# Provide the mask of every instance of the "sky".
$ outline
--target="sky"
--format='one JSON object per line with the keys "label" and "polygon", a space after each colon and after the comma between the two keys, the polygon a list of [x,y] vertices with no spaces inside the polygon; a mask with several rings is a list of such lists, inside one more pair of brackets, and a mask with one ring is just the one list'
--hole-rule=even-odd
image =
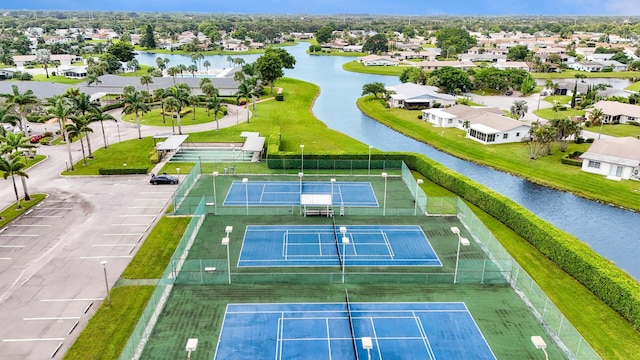
{"label": "sky", "polygon": [[408,15],[567,15],[605,15],[640,16],[640,0],[463,0],[444,1],[424,0],[313,0],[309,1],[287,0],[191,0],[184,1],[168,0],[111,0],[107,1],[67,0],[3,0],[0,4],[0,9],[23,10],[83,10],[106,11],[170,12],[239,13],[279,14],[343,14]]}

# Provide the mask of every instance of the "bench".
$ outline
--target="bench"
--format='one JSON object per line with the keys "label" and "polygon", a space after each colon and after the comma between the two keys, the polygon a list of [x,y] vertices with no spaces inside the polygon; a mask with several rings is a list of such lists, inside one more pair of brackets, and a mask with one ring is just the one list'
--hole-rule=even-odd
{"label": "bench", "polygon": [[333,217],[333,210],[319,209],[307,209],[303,212],[305,216],[320,216]]}

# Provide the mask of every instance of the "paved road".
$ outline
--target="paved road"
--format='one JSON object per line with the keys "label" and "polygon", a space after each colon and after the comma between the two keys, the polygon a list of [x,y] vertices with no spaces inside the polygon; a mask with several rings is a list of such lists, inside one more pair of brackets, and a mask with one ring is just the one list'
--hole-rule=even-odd
{"label": "paved road", "polygon": [[[113,286],[141,244],[150,227],[162,213],[174,190],[175,186],[151,186],[146,175],[107,177],[100,176],[66,177],[58,175],[65,169],[67,154],[65,146],[41,146],[37,152],[49,157],[29,170],[28,188],[31,193],[45,193],[49,195],[40,205],[0,230],[0,323],[4,324],[0,329],[0,360],[61,359],[105,297],[106,293],[102,261],[106,261],[108,287]],[[133,125],[119,121],[104,123],[108,144],[137,138],[137,128]],[[231,126],[247,120],[247,110],[230,107],[229,115],[220,120],[220,128]],[[0,180],[0,209],[9,206],[15,199],[10,180]],[[215,122],[182,127],[184,133],[215,129]],[[104,145],[99,125],[94,125],[91,141],[94,150]],[[146,126],[142,128],[142,136],[171,132],[170,128]],[[80,143],[72,144],[74,162],[81,158]],[[42,124],[30,124],[34,132],[43,132],[46,126]],[[111,113],[118,119],[121,111],[116,110]],[[23,190],[18,182],[20,195]]]}
{"label": "paved road", "polygon": [[481,96],[470,93],[465,95],[470,97],[473,102],[492,107],[498,107],[503,110],[509,110],[514,101],[519,100],[523,100],[527,102],[528,110],[523,120],[530,121],[535,121],[539,119],[533,112],[534,110],[548,108],[552,107],[552,104],[545,101],[543,97],[539,97],[539,94],[535,94],[524,97],[518,96],[515,94],[511,96]]}

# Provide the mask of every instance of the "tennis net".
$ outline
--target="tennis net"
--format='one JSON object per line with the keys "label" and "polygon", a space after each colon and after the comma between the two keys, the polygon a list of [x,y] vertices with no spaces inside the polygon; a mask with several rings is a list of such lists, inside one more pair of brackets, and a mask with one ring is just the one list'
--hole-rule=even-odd
{"label": "tennis net", "polygon": [[335,221],[335,217],[332,217],[333,227],[335,242],[339,264],[341,269],[342,269],[344,265],[343,264],[342,256],[340,252],[339,240],[338,239],[337,230]]}
{"label": "tennis net", "polygon": [[350,328],[351,335],[353,348],[355,357],[356,360],[359,360],[357,344],[354,330],[352,317],[351,314],[348,291],[345,287],[345,295],[346,303],[347,315]]}

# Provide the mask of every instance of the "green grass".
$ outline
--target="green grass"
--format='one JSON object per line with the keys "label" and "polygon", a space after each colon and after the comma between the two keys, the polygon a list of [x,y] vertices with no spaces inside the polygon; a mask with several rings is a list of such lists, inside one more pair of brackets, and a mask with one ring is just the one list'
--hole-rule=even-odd
{"label": "green grass", "polygon": [[639,81],[630,85],[625,88],[627,90],[638,92],[640,92],[640,81]]}
{"label": "green grass", "polygon": [[48,157],[44,155],[37,155],[33,158],[27,157],[26,165],[27,165],[26,169],[25,169],[27,172],[28,173],[29,168],[46,159]]}
{"label": "green grass", "polygon": [[81,159],[75,165],[75,171],[64,171],[62,175],[99,175],[98,168],[123,168],[125,163],[130,168],[147,168],[151,169],[153,166],[149,161],[149,154],[154,148],[154,140],[150,137],[146,137],[140,140],[135,139],[109,145],[108,149],[100,148],[93,151],[94,159],[87,159],[88,164],[84,165]]}
{"label": "green grass", "polygon": [[[560,159],[567,153],[562,153],[554,146],[551,155],[540,157],[536,160],[529,159],[527,143],[516,143],[487,146],[466,138],[463,130],[448,128],[435,128],[429,123],[416,119],[419,112],[399,109],[385,109],[382,104],[371,97],[358,99],[358,106],[365,114],[394,129],[412,138],[427,143],[436,148],[460,158],[501,170],[549,187],[564,190],[586,198],[622,206],[629,209],[640,210],[640,183],[633,181],[612,182],[601,176],[585,173],[579,167],[560,164]],[[571,143],[566,151],[585,151],[591,144],[577,144]],[[558,113],[568,115],[567,111]]]}
{"label": "green grass", "polygon": [[75,79],[67,78],[63,76],[52,76],[51,73],[48,79],[45,74],[36,74],[35,76],[34,74],[32,81],[43,82],[51,82],[56,83],[67,84],[71,85],[78,84],[86,80],[84,79]]}
{"label": "green grass", "polygon": [[[207,115],[207,110],[200,107],[196,107],[195,115],[195,121],[194,116],[193,107],[183,107],[183,111],[192,110],[181,117],[181,125],[185,126],[206,123],[215,121],[212,111],[209,117]],[[163,123],[161,111],[161,108],[155,108],[140,117],[140,121],[142,125],[157,126],[165,126],[170,127],[172,126],[171,115],[168,113],[165,114],[165,122]],[[136,118],[134,114],[130,114],[128,115],[123,115],[121,120],[134,124],[136,123]],[[173,122],[177,129],[177,117]],[[218,119],[220,120],[223,115],[219,112]]]}
{"label": "green grass", "polygon": [[[12,221],[24,213],[31,208],[39,203],[46,198],[47,194],[30,194],[31,200],[25,201],[21,198],[21,209],[16,209],[17,202],[15,202],[0,212],[0,228]],[[21,191],[19,181],[19,179],[16,179],[16,184],[19,188],[19,192]],[[8,184],[7,184],[4,186],[13,186]]]}
{"label": "green grass", "polygon": [[118,359],[155,288],[154,286],[124,286],[111,290],[111,300],[113,307],[109,307],[106,300],[92,317],[83,331],[65,355],[64,360],[107,360]]}
{"label": "green grass", "polygon": [[571,101],[571,96],[567,95],[552,95],[544,97],[544,101],[545,101],[551,104],[554,104],[554,102],[557,102],[561,104],[569,104]]}
{"label": "green grass", "polygon": [[565,108],[567,109],[555,112],[552,108],[545,108],[543,109],[535,110],[533,111],[536,116],[549,120],[558,119],[563,119],[568,117],[581,116],[585,116],[585,110],[578,110],[570,108]]}
{"label": "green grass", "polygon": [[[640,127],[632,125],[626,124],[604,124],[602,127],[602,134],[618,137],[628,137],[626,136],[637,137],[640,133]],[[586,127],[583,129],[593,132],[600,133],[601,126],[592,126],[590,127]]]}
{"label": "green grass", "polygon": [[380,75],[399,76],[406,67],[402,66],[365,66],[355,60],[346,63],[342,65],[343,70],[353,72],[371,74]]}
{"label": "green grass", "polygon": [[635,78],[640,77],[640,71],[611,72],[587,72],[572,70],[563,70],[558,73],[530,73],[534,78],[541,79],[565,79],[569,78],[574,79],[576,74],[581,74],[588,78]]}
{"label": "green grass", "polygon": [[329,50],[323,49],[323,51],[317,52],[311,52],[307,49],[307,54],[311,55],[320,56],[333,56],[354,57],[360,57],[369,55],[368,53],[360,52],[348,52],[337,50],[332,50],[334,49]]}
{"label": "green grass", "polygon": [[117,74],[117,75],[125,77],[139,77],[143,75],[148,74],[148,69],[152,67],[151,66],[143,65],[139,65],[139,67],[136,71],[132,72],[121,73]]}
{"label": "green grass", "polygon": [[127,279],[157,279],[161,277],[180,239],[191,219],[188,217],[180,217],[174,218],[162,217],[154,227],[145,240],[143,245],[136,254],[131,262],[120,277]]}

